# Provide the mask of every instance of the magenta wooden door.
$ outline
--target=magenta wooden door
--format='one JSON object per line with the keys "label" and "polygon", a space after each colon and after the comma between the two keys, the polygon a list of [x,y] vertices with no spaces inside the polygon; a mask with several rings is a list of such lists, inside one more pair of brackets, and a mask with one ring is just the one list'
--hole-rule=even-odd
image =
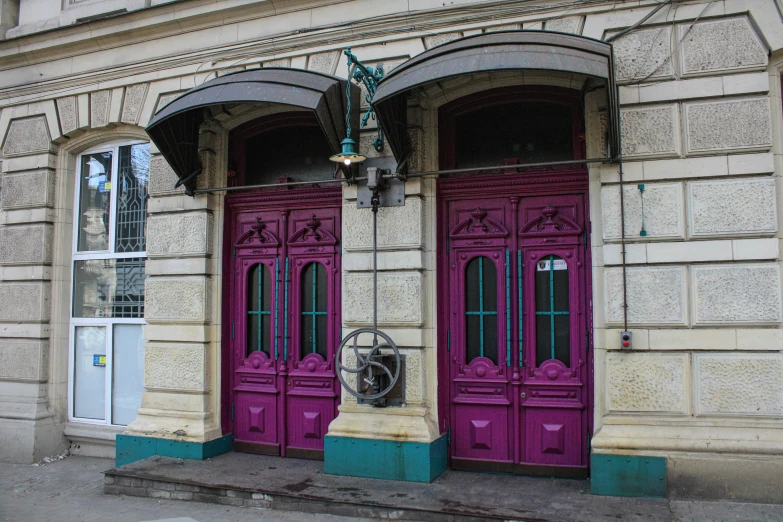
{"label": "magenta wooden door", "polygon": [[445,356],[440,359],[445,365],[440,393],[447,395],[447,413],[441,416],[441,427],[450,432],[450,453],[453,468],[567,475],[578,475],[587,473],[590,407],[589,306],[589,240],[586,228],[586,175],[576,173],[568,176],[504,176],[493,181],[451,180],[439,182],[441,245],[446,246],[441,265],[440,289],[441,326],[445,331]]}
{"label": "magenta wooden door", "polygon": [[334,371],[333,356],[340,337],[340,219],[339,192],[332,189],[304,190],[234,196],[228,202],[230,219],[226,242],[231,257],[226,261],[228,289],[223,295],[230,307],[227,319],[231,331],[226,333],[230,349],[228,381],[230,419],[223,418],[231,426],[236,450],[306,458],[322,458],[324,435],[335,416],[339,389]]}

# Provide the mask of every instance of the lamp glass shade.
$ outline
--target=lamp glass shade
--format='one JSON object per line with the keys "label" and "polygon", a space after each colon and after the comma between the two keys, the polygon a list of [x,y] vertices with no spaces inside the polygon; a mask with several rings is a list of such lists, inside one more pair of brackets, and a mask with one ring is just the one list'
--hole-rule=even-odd
{"label": "lamp glass shade", "polygon": [[366,160],[366,157],[356,152],[356,143],[350,138],[345,138],[341,143],[342,149],[341,153],[330,156],[330,160],[334,162],[349,164],[354,163],[360,163]]}

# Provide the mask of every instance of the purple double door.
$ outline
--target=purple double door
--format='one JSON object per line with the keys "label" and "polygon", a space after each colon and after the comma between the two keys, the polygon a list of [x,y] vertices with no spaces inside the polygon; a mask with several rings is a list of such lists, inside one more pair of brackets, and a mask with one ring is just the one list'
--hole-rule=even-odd
{"label": "purple double door", "polygon": [[320,188],[233,196],[228,199],[229,226],[226,231],[226,286],[223,296],[231,307],[223,337],[231,347],[227,371],[229,404],[224,403],[224,422],[234,434],[234,450],[307,458],[323,458],[323,437],[336,414],[339,388],[334,371],[334,354],[340,335],[340,191]]}
{"label": "purple double door", "polygon": [[446,330],[445,343],[441,342],[441,393],[449,402],[441,401],[441,430],[450,432],[450,455],[453,468],[574,476],[587,473],[591,402],[590,383],[591,374],[589,300],[589,240],[586,203],[586,177],[582,174],[504,176],[493,182],[454,180],[440,182],[439,195],[441,202],[440,229],[442,249],[440,286],[441,326]]}

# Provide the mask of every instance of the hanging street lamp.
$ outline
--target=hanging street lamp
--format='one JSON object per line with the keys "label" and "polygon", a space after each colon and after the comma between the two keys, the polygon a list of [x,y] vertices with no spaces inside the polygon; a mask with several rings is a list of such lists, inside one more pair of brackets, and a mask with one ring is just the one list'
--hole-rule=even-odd
{"label": "hanging street lamp", "polygon": [[340,153],[332,155],[329,159],[334,162],[340,163],[341,162],[348,166],[354,163],[360,163],[366,160],[367,158],[356,151],[356,144],[353,139],[350,138],[350,125],[347,127],[348,131],[348,136],[341,143],[342,150]]}
{"label": "hanging street lamp", "polygon": [[[381,65],[374,68],[363,65],[352,53],[349,46],[343,53],[347,56],[348,74],[348,84],[346,90],[347,105],[346,120],[346,137],[341,143],[342,151],[329,157],[332,162],[343,163],[348,166],[354,163],[361,163],[368,158],[356,151],[356,143],[351,137],[351,126],[350,122],[351,106],[350,83],[353,79],[363,84],[367,90],[366,101],[370,105],[361,122],[361,127],[365,127],[370,117],[375,118],[374,106],[372,102],[379,82],[383,77],[384,72]],[[372,145],[380,153],[384,147],[384,141],[382,129],[378,125],[378,134]]]}

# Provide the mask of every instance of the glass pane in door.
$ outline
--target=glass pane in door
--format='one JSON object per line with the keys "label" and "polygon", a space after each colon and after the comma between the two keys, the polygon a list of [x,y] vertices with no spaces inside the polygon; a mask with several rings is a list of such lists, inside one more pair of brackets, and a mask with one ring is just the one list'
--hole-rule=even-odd
{"label": "glass pane in door", "polygon": [[272,290],[269,270],[264,264],[257,264],[251,268],[248,277],[247,304],[247,338],[246,357],[255,351],[261,351],[270,356],[271,336],[271,294]]}
{"label": "glass pane in door", "polygon": [[302,272],[301,307],[301,346],[300,359],[311,353],[317,353],[327,359],[327,292],[327,278],[324,265],[317,263],[309,263]]}
{"label": "glass pane in door", "polygon": [[74,417],[99,420],[105,420],[106,361],[106,327],[80,326],[75,328],[74,352],[73,413]]}
{"label": "glass pane in door", "polygon": [[556,359],[570,366],[570,301],[568,273],[568,267],[566,262],[558,256],[551,255],[543,258],[536,263],[535,271],[536,335],[536,363],[538,367],[547,360]]}
{"label": "glass pane in door", "polygon": [[496,364],[498,360],[497,303],[497,275],[495,265],[489,258],[482,256],[473,259],[467,264],[465,279],[466,349],[467,363],[478,357],[486,357]]}
{"label": "glass pane in door", "polygon": [[144,341],[142,337],[142,325],[114,325],[113,338],[113,371],[112,394],[112,424],[127,425],[136,418],[137,411],[141,404],[141,400],[144,389],[143,383],[144,365]]}

